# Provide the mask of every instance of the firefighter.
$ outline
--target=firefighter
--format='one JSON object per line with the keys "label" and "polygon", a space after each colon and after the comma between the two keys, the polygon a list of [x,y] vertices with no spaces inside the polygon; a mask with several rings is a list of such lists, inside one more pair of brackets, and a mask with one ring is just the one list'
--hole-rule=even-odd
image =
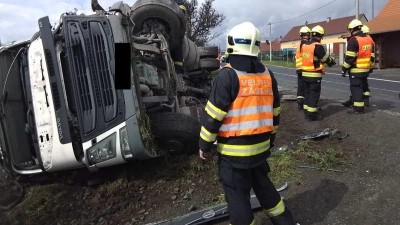
{"label": "firefighter", "polygon": [[295,225],[293,217],[268,176],[270,169],[266,158],[270,155],[269,149],[273,145],[277,128],[279,124],[280,102],[277,82],[272,73],[258,59],[260,40],[260,32],[251,22],[244,22],[232,28],[227,37],[227,51],[229,55],[229,64],[222,68],[216,78],[201,121],[201,128],[199,146],[199,155],[201,159],[206,160],[206,153],[210,151],[215,141],[217,142],[219,177],[223,187],[230,217],[230,225],[251,225],[255,224],[250,202],[250,190],[253,189],[262,207],[274,225]]}
{"label": "firefighter", "polygon": [[297,97],[298,109],[301,110],[303,109],[304,95],[304,84],[302,78],[302,67],[301,48],[303,44],[308,42],[309,40],[310,42],[311,33],[311,29],[306,26],[302,26],[299,32],[301,39],[300,44],[297,46],[295,58],[296,66],[297,82],[298,87],[297,90]]}
{"label": "firefighter", "polygon": [[305,96],[303,107],[305,114],[306,118],[311,121],[315,121],[319,119],[318,110],[318,102],[320,98],[321,88],[321,83],[322,77],[324,73],[324,62],[329,66],[335,65],[334,59],[327,54],[325,49],[320,43],[325,33],[323,27],[318,25],[313,27],[311,31],[312,35],[311,41],[302,45],[301,53],[302,59],[302,78],[304,82]]}
{"label": "firefighter", "polygon": [[369,106],[369,101],[370,93],[368,85],[368,77],[373,68],[375,57],[375,45],[371,37],[362,31],[363,24],[360,20],[354,19],[349,23],[348,28],[351,35],[347,44],[347,49],[344,62],[342,66],[342,76],[345,77],[347,72],[349,73],[350,89],[351,94],[350,99],[342,104],[348,107],[352,105],[352,109],[348,110],[348,113],[355,114],[361,114],[365,112],[365,106]]}

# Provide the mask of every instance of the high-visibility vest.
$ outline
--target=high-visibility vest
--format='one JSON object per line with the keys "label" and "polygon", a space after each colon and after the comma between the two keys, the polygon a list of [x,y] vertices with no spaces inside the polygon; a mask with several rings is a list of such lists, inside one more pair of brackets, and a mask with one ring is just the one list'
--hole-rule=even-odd
{"label": "high-visibility vest", "polygon": [[357,36],[355,37],[358,43],[359,47],[357,55],[357,58],[354,64],[354,67],[350,69],[350,72],[355,73],[357,73],[368,72],[371,66],[371,57],[373,49],[373,41],[369,38],[366,36],[363,37]]}
{"label": "high-visibility vest", "polygon": [[265,72],[256,74],[235,70],[239,80],[239,91],[237,97],[231,105],[225,117],[222,121],[222,125],[219,130],[218,136],[227,138],[248,135],[252,135],[270,132],[273,130],[273,103],[274,99],[272,85],[272,80],[267,68]]}
{"label": "high-visibility vest", "polygon": [[324,66],[321,62],[319,68],[315,68],[314,63],[314,61],[318,60],[314,54],[316,46],[320,44],[315,42],[314,43],[308,44],[303,44],[301,53],[302,59],[303,69],[302,76],[305,77],[311,77],[318,78],[322,77],[322,72],[323,74]]}
{"label": "high-visibility vest", "polygon": [[298,70],[302,70],[302,67],[303,63],[302,65],[301,49],[301,40],[300,43],[297,47],[295,58],[296,68]]}

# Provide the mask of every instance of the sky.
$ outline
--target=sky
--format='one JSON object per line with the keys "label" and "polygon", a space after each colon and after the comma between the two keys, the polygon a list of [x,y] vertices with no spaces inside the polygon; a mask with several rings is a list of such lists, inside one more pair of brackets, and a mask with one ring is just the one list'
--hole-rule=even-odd
{"label": "sky", "polygon": [[[238,24],[245,21],[252,22],[261,32],[262,40],[270,39],[269,31],[270,27],[267,23],[271,23],[271,34],[273,39],[283,36],[294,26],[302,25],[306,22],[311,23],[325,20],[330,16],[332,19],[354,15],[357,13],[356,4],[356,0],[251,0],[214,0],[214,8],[219,12],[224,14],[226,18],[223,23],[212,31],[213,33],[222,34],[210,42],[210,45],[216,45],[223,49],[225,48],[225,38],[229,29]],[[93,13],[90,6],[90,0],[0,0],[0,39],[2,43],[6,43],[16,40],[21,40],[29,38],[38,30],[38,19],[44,16],[49,16],[51,22],[56,23],[63,12],[78,10],[78,14],[82,13],[89,14]],[[374,16],[376,16],[388,0],[359,0],[360,13],[364,13],[369,21],[372,17],[372,2],[374,2]],[[103,8],[107,8],[119,0],[98,0]],[[136,1],[123,1],[131,6]],[[321,8],[313,13],[305,14],[319,8]],[[199,0],[200,3],[205,0]],[[282,22],[286,20],[290,21]]]}

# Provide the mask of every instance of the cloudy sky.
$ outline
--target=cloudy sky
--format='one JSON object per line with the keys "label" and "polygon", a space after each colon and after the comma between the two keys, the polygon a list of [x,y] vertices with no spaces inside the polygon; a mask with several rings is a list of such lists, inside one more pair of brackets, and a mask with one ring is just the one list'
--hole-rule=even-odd
{"label": "cloudy sky", "polygon": [[[262,34],[262,40],[269,39],[269,28],[268,23],[272,22],[272,37],[274,38],[285,35],[293,26],[304,24],[306,21],[310,23],[326,20],[327,17],[338,18],[357,14],[355,0],[288,0],[215,0],[214,3],[215,8],[226,16],[224,23],[212,32],[223,34],[211,42],[218,46],[225,48],[225,40],[226,32],[233,26],[244,21],[249,21],[255,24],[260,30]],[[58,19],[61,13],[77,9],[79,13],[91,14],[90,4],[90,0],[1,0],[0,5],[0,38],[1,42],[6,43],[15,40],[19,40],[31,37],[38,29],[37,22],[40,17],[49,16],[51,21],[55,23]],[[372,2],[374,2],[374,15],[376,16],[388,0],[359,0],[360,7],[360,13],[364,13],[369,20],[372,18]],[[103,7],[107,8],[118,0],[98,0]],[[125,2],[132,6],[135,0],[130,1],[126,0]],[[323,8],[311,13],[305,14],[321,7]],[[199,0],[200,3],[205,0]]]}

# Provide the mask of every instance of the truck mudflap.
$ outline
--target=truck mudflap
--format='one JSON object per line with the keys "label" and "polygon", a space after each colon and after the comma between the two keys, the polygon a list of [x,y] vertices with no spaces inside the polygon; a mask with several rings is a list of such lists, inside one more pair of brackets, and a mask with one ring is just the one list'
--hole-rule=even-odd
{"label": "truck mudflap", "polygon": [[48,16],[39,19],[38,24],[39,24],[40,36],[42,40],[42,43],[48,72],[52,98],[53,98],[55,114],[57,123],[57,127],[59,135],[60,143],[65,144],[71,142],[71,137],[69,124],[68,120],[67,109],[63,95],[62,83],[60,73],[60,69],[58,65],[55,47],[53,35],[51,29],[51,25]]}
{"label": "truck mudflap", "polygon": [[[229,216],[226,203],[223,203],[201,210],[179,217],[170,220],[166,220],[158,222],[146,224],[147,225],[194,225],[203,224],[223,218]],[[251,203],[251,208],[254,210],[259,209],[261,206],[255,194],[252,194],[250,199]],[[288,183],[286,181],[281,187],[277,188],[277,191],[280,192],[284,190],[288,187]]]}

